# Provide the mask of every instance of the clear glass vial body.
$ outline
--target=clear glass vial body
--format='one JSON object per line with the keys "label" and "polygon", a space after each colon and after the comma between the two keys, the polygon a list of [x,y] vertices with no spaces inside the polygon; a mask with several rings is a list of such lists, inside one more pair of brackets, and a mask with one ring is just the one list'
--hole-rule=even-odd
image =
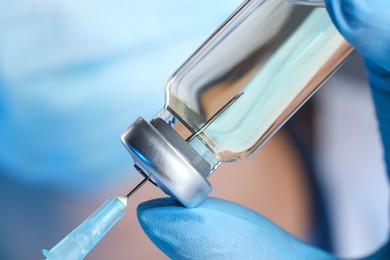
{"label": "clear glass vial body", "polygon": [[282,0],[284,1],[296,4],[305,5],[316,6],[321,7],[325,7],[325,0]]}
{"label": "clear glass vial body", "polygon": [[[173,123],[171,115],[197,137],[189,139],[190,145],[202,155],[214,169],[220,162],[243,160],[252,154],[273,135],[294,112],[298,109],[347,58],[353,50],[334,27],[325,9],[306,5],[296,5],[280,0],[251,0],[243,3],[227,20],[173,75],[167,84],[165,111],[156,116]],[[302,2],[312,2],[318,7],[319,0]],[[230,102],[236,95],[236,100]]]}
{"label": "clear glass vial body", "polygon": [[[132,157],[137,170],[168,194],[187,207],[195,207],[204,200],[212,188],[207,178],[223,161],[238,161],[246,158],[252,154],[274,134],[281,126],[321,85],[342,63],[353,50],[345,41],[333,26],[324,8],[314,8],[319,4],[319,0],[247,0],[227,20],[177,71],[169,80],[166,90],[166,105],[151,122],[139,117],[122,135],[122,141]],[[189,136],[179,135],[182,126],[189,131]],[[291,1],[302,5],[290,4]],[[310,2],[316,5],[306,5]]]}

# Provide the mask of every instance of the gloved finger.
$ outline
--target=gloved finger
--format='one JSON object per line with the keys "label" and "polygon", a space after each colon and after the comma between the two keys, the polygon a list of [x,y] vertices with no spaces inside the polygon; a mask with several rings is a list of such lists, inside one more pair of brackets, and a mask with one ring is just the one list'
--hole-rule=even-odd
{"label": "gloved finger", "polygon": [[174,259],[301,259],[305,258],[312,259],[325,259],[334,257],[318,249],[309,246],[301,242],[262,216],[251,210],[231,202],[214,198],[207,198],[198,208],[186,209],[170,198],[149,201],[139,205],[137,213],[140,224],[148,236],[165,254]]}
{"label": "gloved finger", "polygon": [[335,25],[348,42],[364,56],[378,64],[380,66],[390,71],[390,18],[389,14],[390,10],[390,1],[386,0],[378,0],[374,1],[370,0],[325,0],[327,9],[330,16]]}

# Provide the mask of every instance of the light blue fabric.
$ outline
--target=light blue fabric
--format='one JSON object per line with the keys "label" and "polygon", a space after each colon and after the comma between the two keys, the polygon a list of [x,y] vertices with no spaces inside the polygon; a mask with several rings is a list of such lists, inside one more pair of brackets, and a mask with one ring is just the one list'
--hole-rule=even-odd
{"label": "light blue fabric", "polygon": [[[145,232],[158,247],[170,257],[174,259],[332,259],[331,255],[302,243],[257,213],[233,203],[217,199],[209,198],[197,208],[191,209],[184,208],[169,199],[154,200],[140,205],[138,209],[138,218]],[[387,166],[390,167],[390,2],[386,0],[326,0],[327,8],[336,26],[349,42],[366,58],[367,68],[377,111],[386,157]],[[388,244],[368,258],[373,259],[390,259],[390,246]]]}
{"label": "light blue fabric", "polygon": [[0,173],[24,183],[36,185],[49,185],[55,188],[76,189],[103,183],[129,173],[132,162],[119,140],[121,132],[140,115],[150,120],[164,105],[165,83],[174,71],[227,16],[240,1],[188,1],[172,0],[162,1],[144,0],[140,1],[44,0],[27,1],[17,0],[0,2]]}

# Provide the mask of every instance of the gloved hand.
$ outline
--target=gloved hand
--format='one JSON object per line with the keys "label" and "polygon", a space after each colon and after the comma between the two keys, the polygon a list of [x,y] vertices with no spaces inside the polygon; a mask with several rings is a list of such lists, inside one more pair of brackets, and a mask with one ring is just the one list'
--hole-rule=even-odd
{"label": "gloved hand", "polygon": [[390,158],[390,14],[390,1],[386,0],[326,0],[328,12],[334,23],[343,36],[351,43],[353,47],[362,54],[365,59],[368,74],[378,118],[383,142],[385,150],[385,156],[389,176]]}
{"label": "gloved hand", "polygon": [[306,245],[283,230],[264,217],[249,209],[234,203],[216,198],[207,198],[199,207],[191,209],[185,208],[170,198],[166,198],[145,202],[138,207],[138,217],[141,225],[148,237],[166,254],[173,259],[301,259],[305,257],[309,259],[327,259],[332,257],[326,253],[313,247]]}
{"label": "gloved hand", "polygon": [[[213,198],[209,198],[197,208],[191,209],[183,208],[170,199],[158,199],[141,204],[138,209],[138,217],[142,227],[151,240],[164,252],[170,257],[176,259],[330,259],[334,256],[307,245],[293,237],[268,220],[251,210],[230,202]],[[386,0],[326,0],[327,8],[332,19],[339,30],[344,36],[365,58],[370,82],[376,107],[386,154],[386,160],[388,167],[390,163],[390,14],[390,2]],[[390,255],[390,246],[388,244],[371,256],[372,259],[388,259]]]}

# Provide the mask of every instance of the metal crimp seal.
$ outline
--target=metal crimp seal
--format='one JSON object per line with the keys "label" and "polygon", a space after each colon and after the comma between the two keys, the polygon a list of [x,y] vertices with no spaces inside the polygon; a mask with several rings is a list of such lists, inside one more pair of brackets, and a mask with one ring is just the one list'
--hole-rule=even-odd
{"label": "metal crimp seal", "polygon": [[194,149],[160,118],[155,119],[150,123],[140,117],[122,134],[121,140],[134,160],[136,166],[167,194],[175,199],[186,207],[196,207],[205,199],[212,189],[206,178],[210,171],[210,166]]}

